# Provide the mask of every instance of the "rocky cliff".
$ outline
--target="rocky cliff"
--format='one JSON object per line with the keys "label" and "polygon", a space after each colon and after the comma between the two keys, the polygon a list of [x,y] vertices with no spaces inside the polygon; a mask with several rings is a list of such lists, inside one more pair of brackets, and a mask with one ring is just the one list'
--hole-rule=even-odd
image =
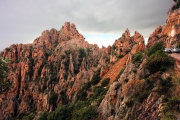
{"label": "rocky cliff", "polygon": [[8,76],[4,81],[11,83],[11,88],[7,91],[1,90],[0,99],[0,114],[1,112],[0,119],[9,119],[15,116],[24,111],[52,111],[54,106],[49,104],[48,100],[53,90],[58,96],[55,106],[62,104],[62,96],[58,94],[64,90],[67,97],[70,101],[74,101],[77,92],[80,87],[85,83],[91,79],[95,71],[103,65],[107,65],[106,64],[105,60],[100,60],[106,56],[105,50],[100,48],[96,45],[92,45],[87,43],[84,38],[76,29],[75,25],[68,22],[58,31],[54,29],[44,31],[41,36],[34,40],[33,44],[14,44],[4,50],[1,54],[2,57],[10,59]]}
{"label": "rocky cliff", "polygon": [[[162,41],[164,42],[166,47],[172,48],[177,46],[179,42],[180,36],[180,29],[179,31],[180,25],[180,11],[179,6],[180,2],[178,1],[174,3],[173,7],[169,10],[167,14],[168,14],[166,21],[166,23],[162,26],[158,26],[155,30],[149,37],[147,47],[149,47],[156,43],[157,42]],[[177,8],[175,7],[176,5],[177,7]]]}
{"label": "rocky cliff", "polygon": [[[93,79],[93,77],[100,69],[100,79],[110,78],[110,85],[118,75],[120,70],[126,66],[126,63],[130,56],[134,55],[137,51],[144,50],[145,46],[143,37],[136,31],[134,36],[130,37],[130,33],[127,29],[119,39],[115,41],[114,45],[107,48],[104,47],[100,49],[97,45],[93,45],[86,42],[84,38],[77,30],[74,24],[68,22],[58,31],[54,29],[48,30],[43,31],[41,36],[35,39],[32,44],[14,44],[7,48],[1,53],[1,57],[7,58],[11,60],[9,63],[9,71],[8,76],[5,80],[5,82],[9,82],[12,86],[7,90],[1,90],[1,102],[0,104],[1,108],[0,110],[2,114],[0,116],[1,119],[9,119],[15,117],[24,111],[31,112],[53,111],[56,107],[66,103],[66,104],[71,103],[75,101],[79,90],[84,84]],[[55,103],[51,103],[50,99],[53,93],[56,95]],[[120,59],[124,56],[123,61]],[[90,95],[93,93],[89,92],[88,94]],[[129,64],[132,61],[128,61]],[[115,65],[119,63],[119,66]],[[66,98],[66,101],[63,100]],[[64,93],[63,95],[60,93]]]}
{"label": "rocky cliff", "polygon": [[[166,22],[164,26],[157,27],[155,31],[150,35],[147,46],[146,52],[139,53],[135,50],[144,50],[144,46],[139,44],[138,49],[131,50],[130,54],[132,56],[130,62],[126,66],[121,73],[120,77],[116,81],[111,84],[109,89],[107,93],[98,108],[98,112],[99,112],[103,119],[112,120],[121,120],[119,119],[128,120],[135,120],[133,119],[142,120],[149,120],[172,119],[179,119],[180,117],[179,111],[180,105],[180,97],[178,93],[180,86],[180,84],[176,82],[179,81],[179,70],[178,66],[180,61],[174,60],[174,61],[163,52],[161,48],[168,47],[172,48],[178,46],[180,42],[179,20],[180,8],[174,9],[174,5],[175,6],[179,5],[179,1],[176,1],[171,10],[169,10]],[[125,44],[131,49],[132,47],[131,45],[132,41],[129,36],[129,32],[127,29],[126,32],[123,36],[130,39],[131,42],[128,43],[124,43],[123,40],[115,43],[121,46]],[[135,32],[135,38],[139,38],[139,41],[141,41],[141,35]],[[165,66],[169,68],[160,69],[162,66]],[[163,60],[165,59],[169,59],[169,62]],[[125,53],[121,50],[123,55]]]}
{"label": "rocky cliff", "polygon": [[[124,120],[145,119],[149,120],[166,119],[177,119],[179,116],[180,104],[179,63],[178,61],[173,61],[169,56],[160,50],[165,47],[171,47],[178,46],[180,38],[179,24],[179,18],[180,10],[172,8],[168,13],[167,21],[164,26],[160,26],[150,35],[146,49],[143,36],[136,31],[132,36],[127,28],[120,38],[116,40],[112,46],[100,48],[96,45],[89,44],[76,28],[75,24],[69,22],[65,23],[59,31],[55,29],[45,30],[40,37],[36,38],[32,44],[14,44],[6,48],[0,55],[1,57],[10,59],[8,75],[4,80],[7,84],[6,88],[0,89],[0,119],[8,120],[13,118],[18,119],[50,120],[53,119],[87,119]],[[177,0],[174,6],[180,4]]]}

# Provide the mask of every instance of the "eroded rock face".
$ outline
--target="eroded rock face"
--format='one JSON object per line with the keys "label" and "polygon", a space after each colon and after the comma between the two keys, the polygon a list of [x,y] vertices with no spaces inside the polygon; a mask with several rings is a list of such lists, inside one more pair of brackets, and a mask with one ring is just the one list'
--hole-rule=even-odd
{"label": "eroded rock face", "polygon": [[180,18],[179,20],[180,13],[180,9],[175,9],[177,10],[170,10],[168,13],[167,19],[165,24],[163,25],[165,26],[160,26],[155,29],[155,30],[150,36],[148,40],[147,48],[148,47],[149,47],[156,43],[156,42],[163,41],[166,47],[167,47],[171,48],[176,47],[179,42],[180,38]]}
{"label": "eroded rock face", "polygon": [[[126,67],[124,71],[118,80],[110,85],[110,87],[107,93],[99,106],[98,111],[103,118],[107,120],[121,120],[119,119],[127,120],[131,120],[135,119],[142,120],[140,119],[147,120],[154,120],[161,119],[163,115],[162,116],[162,111],[164,107],[164,103],[163,101],[164,95],[157,93],[157,85],[149,91],[148,97],[142,101],[131,104],[132,96],[130,96],[133,92],[137,93],[139,91],[134,86],[140,85],[138,88],[142,87],[147,79],[146,76],[151,76],[148,70],[145,68],[146,58],[140,65],[132,64],[132,60],[133,56],[139,51],[145,50],[144,41],[143,37],[136,31],[134,36],[130,37],[128,30],[126,30],[122,37],[115,41],[114,48],[116,52],[121,46],[121,50],[118,54],[124,55],[128,50],[128,58],[126,62]],[[147,48],[153,46],[157,42],[163,41],[165,46],[171,48],[176,47],[180,40],[179,33],[180,35],[179,26],[180,22],[179,18],[180,14],[180,9],[174,10],[169,10],[167,18],[165,25],[157,27],[154,32],[150,35],[147,46]],[[162,75],[158,73],[152,76],[160,76],[164,80],[171,76],[169,73],[162,73]],[[176,60],[174,66],[175,70],[179,76],[179,62]],[[179,87],[175,87],[175,95],[179,91]],[[112,49],[108,50],[112,53]],[[131,48],[131,50],[128,49]]]}
{"label": "eroded rock face", "polygon": [[[102,102],[99,108],[99,112],[106,118],[113,119],[120,119],[119,115],[126,107],[124,103],[126,99],[120,100],[123,94],[119,87],[125,83],[127,79],[142,79],[148,72],[144,69],[142,65],[138,67],[131,64],[132,58],[138,51],[143,51],[145,48],[143,36],[136,31],[134,35],[130,37],[130,33],[128,29],[122,35],[112,46],[99,48],[98,45],[89,44],[77,30],[74,24],[68,22],[58,31],[54,29],[44,31],[40,37],[36,38],[32,44],[14,44],[4,50],[0,55],[0,56],[11,59],[9,65],[10,69],[7,78],[4,80],[11,84],[10,90],[0,93],[0,111],[0,119],[10,119],[25,111],[41,112],[46,111],[52,111],[54,107],[49,103],[49,99],[53,90],[57,95],[57,99],[54,104],[57,106],[63,104],[61,92],[65,92],[65,95],[70,102],[74,102],[76,98],[76,94],[84,84],[91,80],[96,71],[100,69],[100,79],[110,78],[109,85],[112,84],[105,98]],[[126,68],[121,78],[117,82],[113,83],[117,77],[121,69]],[[132,72],[137,70],[137,73]]]}
{"label": "eroded rock face", "polygon": [[149,72],[143,67],[143,63],[139,66],[133,64],[129,64],[126,68],[123,73],[117,81],[112,84],[111,85],[105,97],[102,101],[98,109],[98,111],[103,118],[109,120],[118,120],[122,119],[127,120],[132,120],[133,118],[140,119],[153,119],[151,120],[159,119],[163,116],[161,116],[163,105],[162,99],[164,97],[160,95],[155,92],[152,91],[149,95],[147,99],[141,103],[138,102],[133,104],[130,108],[127,104],[127,102],[132,99],[128,96],[134,92],[138,92],[137,88],[133,88],[136,86],[144,83],[144,79],[143,81],[144,76],[149,75]]}
{"label": "eroded rock face", "polygon": [[60,93],[61,91],[65,91],[65,94],[69,100],[73,102],[75,99],[77,91],[88,81],[92,79],[95,71],[103,65],[106,65],[106,62],[102,58],[107,55],[105,46],[101,49],[96,45],[92,45],[85,41],[83,36],[77,31],[75,25],[68,22],[58,31],[54,29],[48,30],[43,31],[41,36],[34,40],[33,44],[14,44],[4,50],[0,55],[5,58],[9,58],[11,60],[9,64],[9,70],[8,77],[4,80],[11,84],[10,90],[6,91],[2,91],[0,94],[0,119],[4,119],[7,120],[18,115],[20,113],[24,111],[37,111],[35,112],[44,111],[52,111],[53,109],[52,105],[48,101],[52,90],[59,96],[55,104],[58,105],[62,104]]}
{"label": "eroded rock face", "polygon": [[126,56],[124,55],[129,54],[128,57],[127,64],[131,62],[132,60],[133,55],[134,55],[139,51],[144,51],[145,49],[144,37],[139,33],[136,30],[135,33],[132,37],[130,37],[130,33],[128,29],[127,29],[118,40],[116,40],[111,49],[108,46],[108,53],[111,53],[110,60],[111,63],[113,63],[117,61],[119,56]]}

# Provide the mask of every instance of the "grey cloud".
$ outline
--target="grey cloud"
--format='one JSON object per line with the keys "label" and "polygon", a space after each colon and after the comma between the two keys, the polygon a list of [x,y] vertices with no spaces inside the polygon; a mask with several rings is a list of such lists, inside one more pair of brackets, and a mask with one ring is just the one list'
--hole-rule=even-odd
{"label": "grey cloud", "polygon": [[30,41],[41,35],[41,31],[48,29],[55,28],[59,30],[64,23],[68,21],[72,22],[76,24],[78,30],[83,34],[91,32],[104,34],[109,33],[120,34],[128,27],[133,35],[135,29],[136,30],[143,33],[140,33],[145,36],[149,36],[157,26],[162,25],[165,23],[167,13],[173,3],[173,0],[152,0],[148,1],[142,0],[113,0],[109,1],[101,0],[91,0],[87,1],[83,0],[52,0],[54,1],[46,0],[25,0],[27,1],[21,0],[12,1],[8,0],[1,0],[0,3],[0,50],[1,50],[13,43],[26,43]]}

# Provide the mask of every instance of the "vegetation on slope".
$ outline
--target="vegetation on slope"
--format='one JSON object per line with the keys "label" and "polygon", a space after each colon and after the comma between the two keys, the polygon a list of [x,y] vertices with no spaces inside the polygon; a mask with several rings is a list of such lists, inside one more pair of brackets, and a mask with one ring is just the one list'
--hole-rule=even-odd
{"label": "vegetation on slope", "polygon": [[[57,95],[53,90],[50,94],[48,101],[52,106],[54,109],[55,107],[54,111],[50,112],[43,112],[39,114],[38,120],[81,120],[88,120],[99,117],[98,116],[98,114],[97,109],[102,100],[107,92],[107,90],[110,88],[104,88],[104,86],[107,86],[109,79],[105,79],[101,86],[96,86],[97,82],[98,84],[101,78],[99,77],[100,73],[100,72],[99,68],[95,73],[94,76],[91,81],[89,81],[82,86],[82,87],[77,93],[76,99],[74,103],[68,103],[68,99],[66,96],[65,91],[61,91],[60,94],[62,98],[62,105],[58,106],[57,108],[56,103],[57,99]],[[15,118],[25,120],[25,119],[29,119],[29,120],[35,117],[34,115],[27,112],[22,112]],[[90,93],[92,94],[90,94],[88,98],[88,95]]]}
{"label": "vegetation on slope", "polygon": [[163,71],[167,70],[171,65],[172,67],[172,63],[173,63],[171,59],[170,58],[165,52],[164,54],[163,48],[164,50],[163,42],[159,42],[155,44],[155,45],[148,49],[147,54],[148,58],[147,59],[146,68],[152,73],[154,73],[158,71]]}
{"label": "vegetation on slope", "polygon": [[[163,102],[164,106],[162,110],[163,116],[161,116],[163,120],[170,119],[177,119],[178,116],[180,111],[180,94],[177,92],[180,91],[179,77],[173,77],[174,74],[173,63],[172,59],[165,53],[163,52],[164,46],[163,47],[163,42],[158,42],[153,46],[146,51],[146,62],[145,67],[150,71],[150,75],[145,77],[143,80],[129,80],[126,84],[122,86],[122,91],[125,97],[129,99],[125,103],[127,107],[131,108],[136,104],[141,103],[146,100],[149,95],[153,93],[153,94],[157,94],[158,97],[163,96]],[[143,54],[143,53],[138,52],[134,57],[132,63],[137,64],[137,63],[141,64],[142,60],[142,58],[145,58]],[[166,73],[170,74],[168,75],[170,76],[164,77],[162,76]],[[135,116],[130,116],[136,118],[137,116],[133,115]]]}
{"label": "vegetation on slope", "polygon": [[5,83],[3,79],[7,77],[8,65],[8,61],[10,60],[5,59],[0,57],[0,92],[3,92],[9,89],[10,85],[10,84],[6,82]]}
{"label": "vegetation on slope", "polygon": [[[41,113],[40,118],[39,116],[38,120],[62,120],[66,119],[71,120],[89,120],[97,117],[98,116],[97,109],[99,105],[106,93],[108,89],[109,88],[105,88],[98,86],[94,86],[92,83],[92,81],[89,81],[81,88],[77,94],[76,101],[75,103],[65,104],[58,107],[52,112],[45,112]],[[93,89],[93,93],[88,99],[87,97],[88,93],[86,92],[90,91],[90,88]]]}

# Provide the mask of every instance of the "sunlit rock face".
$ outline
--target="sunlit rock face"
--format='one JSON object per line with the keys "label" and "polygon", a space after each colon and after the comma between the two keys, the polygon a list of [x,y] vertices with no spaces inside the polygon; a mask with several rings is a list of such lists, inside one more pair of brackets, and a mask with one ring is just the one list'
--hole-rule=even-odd
{"label": "sunlit rock face", "polygon": [[148,40],[147,48],[148,47],[149,47],[153,45],[155,43],[161,41],[163,41],[166,47],[170,47],[171,48],[176,47],[179,42],[180,38],[180,17],[179,19],[180,13],[180,9],[176,9],[174,10],[169,10],[168,15],[166,21],[166,23],[162,26],[157,27],[155,31],[151,34]]}
{"label": "sunlit rock face", "polygon": [[[51,95],[51,92],[54,91],[58,95],[56,103],[53,103],[57,106],[60,106],[63,102],[61,93],[65,91],[65,95],[69,101],[74,102],[76,98],[76,94],[84,84],[91,80],[96,71],[100,68],[100,78],[104,79],[105,76],[110,78],[110,84],[112,84],[118,75],[120,70],[131,62],[131,57],[137,52],[145,49],[144,40],[143,36],[137,32],[131,37],[128,28],[125,32],[118,40],[116,40],[113,46],[99,48],[96,44],[94,45],[88,43],[84,38],[77,30],[75,24],[68,22],[66,22],[59,31],[55,29],[47,30],[43,31],[41,36],[35,39],[32,44],[14,44],[5,49],[0,55],[2,57],[10,59],[8,76],[4,81],[11,83],[11,88],[7,91],[2,91],[0,94],[0,114],[0,119],[10,119],[16,116],[24,111],[28,112],[33,110],[37,112],[44,111],[52,111],[53,107],[48,101]],[[119,60],[118,55],[124,56],[122,60]],[[113,75],[109,73],[114,72]],[[93,93],[88,93],[89,95]]]}
{"label": "sunlit rock face", "polygon": [[[55,104],[57,105],[61,105],[62,101],[60,93],[61,91],[65,90],[65,93],[68,99],[73,102],[75,99],[77,91],[88,81],[91,79],[98,67],[105,66],[107,63],[102,60],[103,56],[107,56],[106,52],[106,48],[100,49],[97,45],[93,45],[86,42],[84,38],[77,30],[75,24],[68,22],[66,22],[59,31],[55,29],[47,30],[43,31],[41,36],[35,39],[32,44],[14,44],[4,50],[0,55],[2,57],[10,59],[8,77],[4,80],[11,83],[12,85],[8,91],[2,91],[0,94],[0,119],[10,119],[16,116],[20,113],[24,111],[31,111],[33,108],[36,112],[43,111],[51,111],[53,107],[49,103],[48,101],[51,91],[54,91],[58,95],[58,99]],[[94,64],[97,64],[95,68]]]}
{"label": "sunlit rock face", "polygon": [[[69,103],[75,102],[78,92],[87,82],[91,81],[97,70],[100,70],[100,81],[96,86],[100,86],[101,82],[106,78],[110,78],[109,89],[107,93],[99,104],[98,109],[99,114],[104,119],[114,120],[135,118],[140,119],[151,119],[153,120],[161,118],[161,111],[163,107],[163,96],[154,92],[157,88],[153,88],[148,97],[140,104],[135,104],[130,108],[128,108],[127,103],[129,100],[129,93],[135,93],[139,90],[134,87],[139,85],[143,86],[145,82],[144,77],[150,75],[149,71],[144,66],[146,62],[145,58],[139,66],[131,63],[137,52],[144,51],[155,44],[156,42],[163,41],[166,47],[176,47],[180,38],[180,9],[169,10],[166,22],[163,26],[158,26],[150,36],[146,47],[144,43],[144,37],[139,32],[135,31],[134,35],[131,36],[130,32],[127,28],[120,38],[116,40],[112,46],[104,47],[100,48],[96,45],[89,44],[76,28],[75,24],[68,22],[65,23],[60,30],[52,29],[43,31],[41,36],[35,39],[32,44],[14,44],[5,49],[0,54],[1,57],[10,58],[8,76],[3,80],[11,84],[9,90],[5,91],[1,90],[0,95],[0,119],[10,120],[11,119],[24,111],[32,113],[37,113],[45,111],[52,112],[55,107],[62,105],[64,96],[66,96]],[[53,91],[57,95],[57,99],[54,103],[54,105],[50,104],[49,99]],[[93,94],[94,85],[87,94],[87,98]],[[179,71],[179,64],[176,60],[175,68],[178,73]],[[119,73],[124,68],[124,72],[119,77]],[[168,76],[164,73],[163,73],[163,78]],[[176,88],[178,92],[180,88]]]}

